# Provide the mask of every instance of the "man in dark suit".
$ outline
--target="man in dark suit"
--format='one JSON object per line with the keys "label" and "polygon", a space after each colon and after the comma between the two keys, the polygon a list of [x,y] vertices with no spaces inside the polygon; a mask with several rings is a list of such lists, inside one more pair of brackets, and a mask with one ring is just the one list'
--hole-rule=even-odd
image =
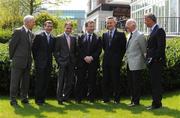
{"label": "man in dark suit", "polygon": [[102,46],[104,51],[102,69],[103,67],[103,81],[102,79],[103,101],[105,102],[109,102],[110,100],[110,93],[111,87],[110,89],[110,84],[112,81],[113,92],[114,98],[114,102],[118,104],[120,101],[120,73],[121,63],[126,50],[126,37],[124,33],[123,32],[119,32],[116,28],[117,21],[116,20],[114,17],[108,17],[106,21],[106,26],[108,30],[107,32],[103,33],[102,38]]}
{"label": "man in dark suit", "polygon": [[[101,41],[98,37],[94,32],[94,21],[88,21],[85,23],[86,33],[80,36],[78,40],[78,52],[79,56],[78,63],[78,70],[76,87],[75,92],[76,100],[79,104],[81,102],[83,95],[84,88],[87,88],[87,95],[90,102],[94,102],[95,92],[96,84],[96,80],[97,70],[99,66],[99,56],[101,52]],[[87,85],[86,87],[83,85]]]}
{"label": "man in dark suit", "polygon": [[57,94],[58,104],[63,104],[64,101],[67,101],[69,97],[72,92],[72,91],[74,84],[74,68],[76,60],[75,58],[76,42],[76,38],[72,36],[71,35],[72,30],[73,26],[74,25],[70,22],[66,22],[64,28],[65,28],[65,32],[61,35],[56,38],[55,49],[55,57],[56,61],[58,64],[60,68],[59,69],[59,75],[57,83]]}
{"label": "man in dark suit", "polygon": [[151,82],[152,92],[152,100],[153,98],[152,105],[148,107],[146,108],[148,109],[156,109],[162,107],[162,102],[161,104],[162,96],[162,74],[163,66],[165,63],[165,55],[166,39],[166,35],[164,29],[159,27],[157,23],[157,19],[155,15],[150,13],[145,15],[145,23],[148,28],[150,28],[150,32],[151,30],[147,43],[147,55],[146,55],[149,72]]}
{"label": "man in dark suit", "polygon": [[34,37],[31,31],[33,27],[35,24],[35,20],[33,16],[29,15],[28,15],[24,17],[24,24],[22,27],[15,29],[12,35],[12,38],[9,43],[9,56],[12,61],[11,70],[10,92],[10,104],[16,106],[17,104],[16,98],[18,93],[19,86],[20,84],[20,94],[22,101],[20,102],[25,103],[29,103],[28,98],[29,80],[31,65],[32,60],[31,55],[31,51],[32,41]]}
{"label": "man in dark suit", "polygon": [[46,21],[44,24],[44,31],[36,35],[35,39],[34,39],[32,48],[33,56],[35,64],[36,73],[35,88],[35,103],[39,105],[41,105],[44,103],[45,103],[46,92],[47,90],[50,77],[52,66],[52,55],[54,47],[54,39],[52,35],[53,34],[50,34],[53,28],[53,24],[52,21]]}
{"label": "man in dark suit", "polygon": [[128,87],[131,98],[131,104],[130,102],[129,106],[135,106],[140,104],[141,89],[142,77],[142,72],[146,67],[145,61],[146,45],[146,40],[144,34],[138,31],[136,28],[137,27],[136,22],[134,19],[128,19],[126,22],[126,28],[129,33],[128,44],[127,42],[126,49],[126,56],[127,68],[127,75]]}

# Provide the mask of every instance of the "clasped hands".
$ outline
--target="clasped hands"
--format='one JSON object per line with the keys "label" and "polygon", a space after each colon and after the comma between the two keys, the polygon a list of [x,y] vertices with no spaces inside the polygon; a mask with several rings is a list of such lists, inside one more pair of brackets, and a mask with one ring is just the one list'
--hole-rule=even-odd
{"label": "clasped hands", "polygon": [[91,56],[85,56],[84,59],[85,62],[89,64],[93,61],[93,57]]}

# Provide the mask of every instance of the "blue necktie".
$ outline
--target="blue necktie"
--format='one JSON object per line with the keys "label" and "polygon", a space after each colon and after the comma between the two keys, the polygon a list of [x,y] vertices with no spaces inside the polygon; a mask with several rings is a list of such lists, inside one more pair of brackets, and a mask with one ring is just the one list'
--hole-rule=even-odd
{"label": "blue necktie", "polygon": [[109,45],[111,45],[112,39],[112,31],[110,31],[109,34]]}

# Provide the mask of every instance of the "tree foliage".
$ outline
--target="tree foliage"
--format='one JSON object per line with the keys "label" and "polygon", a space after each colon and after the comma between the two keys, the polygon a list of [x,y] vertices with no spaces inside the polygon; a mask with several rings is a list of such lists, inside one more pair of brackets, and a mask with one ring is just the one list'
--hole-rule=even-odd
{"label": "tree foliage", "polygon": [[42,27],[45,21],[50,20],[54,23],[53,24],[54,28],[57,28],[58,24],[58,20],[57,17],[51,15],[46,12],[41,12],[43,13],[39,13],[36,17],[36,24],[37,26],[41,26]]}
{"label": "tree foliage", "polygon": [[19,4],[19,0],[0,0],[0,12],[1,10],[0,15],[0,27],[4,29],[11,28],[11,29],[17,25],[21,24],[22,15],[21,17],[20,13],[20,9],[18,8]]}
{"label": "tree foliage", "polygon": [[23,16],[27,15],[28,14],[32,14],[37,7],[41,3],[40,1],[42,0],[0,0],[0,27],[3,29],[12,29],[17,26],[22,25],[22,20]]}

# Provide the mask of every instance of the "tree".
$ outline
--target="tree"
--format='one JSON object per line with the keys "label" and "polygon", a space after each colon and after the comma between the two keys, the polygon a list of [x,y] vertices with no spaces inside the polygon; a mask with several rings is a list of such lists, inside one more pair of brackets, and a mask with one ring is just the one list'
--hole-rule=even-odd
{"label": "tree", "polygon": [[20,10],[18,6],[19,6],[19,0],[0,0],[0,24],[1,28],[5,29],[10,28],[11,28],[11,29],[17,25],[21,24],[22,16],[20,14]]}
{"label": "tree", "polygon": [[20,4],[20,9],[21,7],[22,14],[28,14],[32,15],[41,4],[41,1],[43,0],[19,0]]}
{"label": "tree", "polygon": [[36,17],[36,25],[42,27],[43,27],[43,23],[48,20],[51,20],[53,23],[53,27],[56,28],[57,28],[58,24],[58,18],[49,14],[46,12],[41,12],[43,13],[39,13]]}
{"label": "tree", "polygon": [[8,29],[7,28],[11,29],[17,26],[22,25],[22,21],[23,17],[24,16],[28,14],[31,14],[32,15],[41,3],[41,0],[0,0],[0,27],[4,29]]}

